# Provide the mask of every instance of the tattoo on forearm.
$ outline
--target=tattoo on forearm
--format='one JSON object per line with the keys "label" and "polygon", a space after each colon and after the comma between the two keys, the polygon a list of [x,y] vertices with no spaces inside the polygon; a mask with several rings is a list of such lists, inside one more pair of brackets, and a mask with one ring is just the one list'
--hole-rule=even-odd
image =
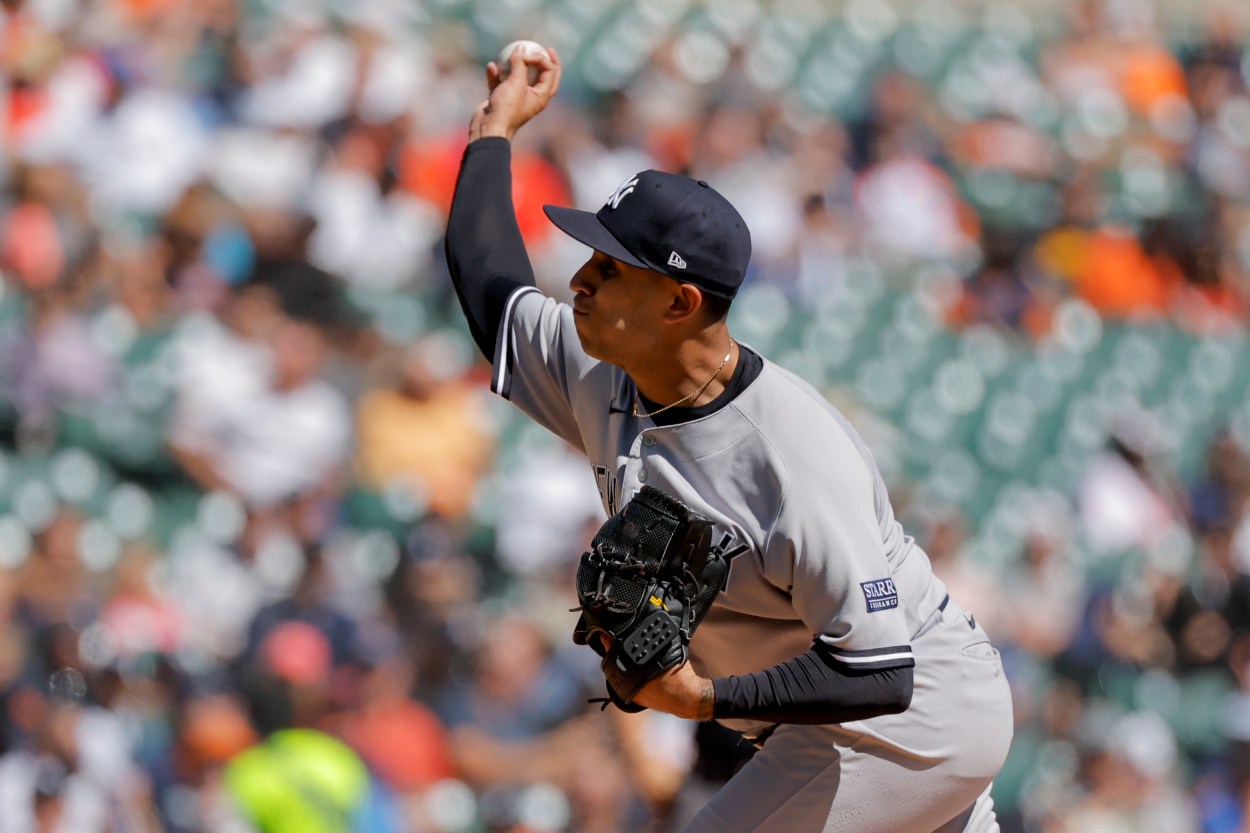
{"label": "tattoo on forearm", "polygon": [[704,681],[701,688],[698,710],[698,720],[711,720],[713,716],[715,697],[715,690],[711,679]]}

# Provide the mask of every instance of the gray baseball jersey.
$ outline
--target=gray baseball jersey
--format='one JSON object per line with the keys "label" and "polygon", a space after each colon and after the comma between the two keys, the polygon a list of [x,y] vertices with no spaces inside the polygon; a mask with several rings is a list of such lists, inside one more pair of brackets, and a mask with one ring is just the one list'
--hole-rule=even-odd
{"label": "gray baseball jersey", "polygon": [[[912,638],[937,612],[947,593],[925,556],[896,521],[883,482],[867,448],[847,420],[810,385],[766,359],[759,377],[723,408],[706,417],[665,428],[630,413],[636,387],[622,370],[587,356],[580,347],[569,307],[526,287],[511,295],[500,326],[492,389],[589,457],[606,511],[612,514],[646,483],[665,490],[715,521],[714,541],[729,536],[749,549],[733,561],[728,582],[691,643],[691,665],[704,677],[747,674],[797,657],[819,637],[846,666],[869,669],[912,664]],[[729,719],[726,723],[749,734],[763,724]]]}

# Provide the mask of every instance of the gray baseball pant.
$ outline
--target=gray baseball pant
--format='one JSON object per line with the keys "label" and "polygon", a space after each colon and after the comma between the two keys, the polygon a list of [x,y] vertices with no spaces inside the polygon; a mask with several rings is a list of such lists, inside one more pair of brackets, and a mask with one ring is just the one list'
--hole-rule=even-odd
{"label": "gray baseball pant", "polygon": [[822,726],[782,725],[769,737],[761,750],[719,791],[686,829],[686,833],[734,833],[750,831],[793,833],[996,833],[999,829],[989,789],[1007,754],[1013,727],[1011,696],[999,654],[977,622],[952,601],[933,623],[911,642],[916,659],[914,696],[910,708],[903,713],[843,724]]}

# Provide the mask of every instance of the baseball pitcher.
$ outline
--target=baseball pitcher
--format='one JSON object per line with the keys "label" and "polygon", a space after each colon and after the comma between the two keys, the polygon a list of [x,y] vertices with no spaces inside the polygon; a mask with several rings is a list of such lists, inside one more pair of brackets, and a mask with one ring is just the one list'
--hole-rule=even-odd
{"label": "baseball pitcher", "polygon": [[647,170],[621,184],[596,213],[548,207],[551,222],[592,250],[571,281],[572,304],[559,303],[538,291],[511,206],[510,140],[556,94],[561,70],[558,55],[516,51],[505,79],[494,62],[487,67],[488,98],[474,112],[446,235],[449,267],[473,337],[493,365],[492,389],[588,456],[609,518],[579,566],[577,584],[582,614],[574,638],[602,654],[607,696],[621,709],[658,709],[690,719],[721,721],[753,741],[760,750],[691,823],[690,831],[917,833],[998,830],[989,788],[1006,755],[1013,730],[1010,693],[999,656],[973,615],[951,600],[924,553],[900,527],[871,454],[847,420],[812,387],[733,338],[726,323],[730,304],[748,271],[750,235],[739,213],[705,181]]}

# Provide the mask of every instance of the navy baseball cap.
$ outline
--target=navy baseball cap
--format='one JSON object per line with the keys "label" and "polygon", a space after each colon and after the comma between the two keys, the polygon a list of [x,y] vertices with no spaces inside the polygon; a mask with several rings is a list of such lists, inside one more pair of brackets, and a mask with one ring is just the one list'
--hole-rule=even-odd
{"label": "navy baseball cap", "polygon": [[743,218],[723,196],[701,180],[648,169],[621,184],[597,213],[562,207],[544,206],[545,213],[556,226],[576,240],[619,261],[638,267],[653,270],[721,297],[733,298],[744,280],[751,252],[750,233]]}

